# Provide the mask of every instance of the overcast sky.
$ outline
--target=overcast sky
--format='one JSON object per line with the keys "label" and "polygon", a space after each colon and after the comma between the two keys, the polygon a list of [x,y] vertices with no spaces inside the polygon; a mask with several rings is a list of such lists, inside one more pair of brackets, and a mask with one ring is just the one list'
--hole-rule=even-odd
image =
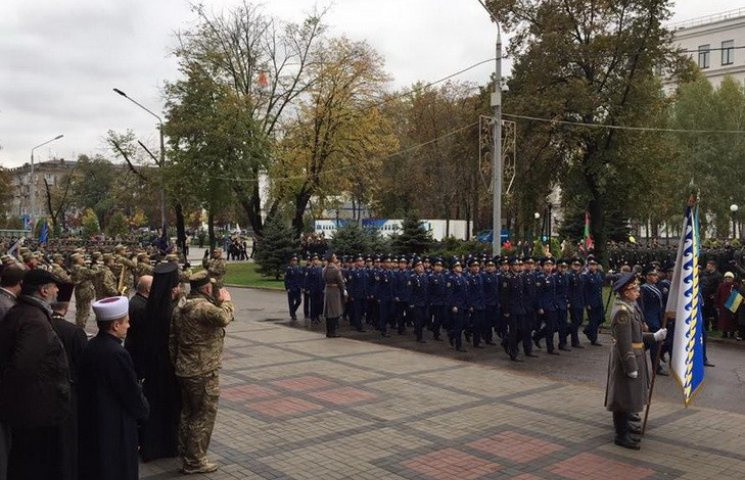
{"label": "overcast sky", "polygon": [[[176,61],[169,53],[174,44],[173,32],[188,28],[195,19],[186,0],[2,0],[0,35],[0,166],[13,167],[28,162],[31,148],[59,134],[65,137],[35,151],[36,162],[55,157],[72,159],[81,153],[110,155],[102,141],[108,129],[124,132],[129,127],[146,143],[157,147],[156,120],[112,91],[115,86],[158,113],[163,105],[161,90],[164,81],[177,79]],[[271,0],[263,3],[267,12],[289,21],[298,21],[316,5],[333,5],[326,19],[334,34],[345,34],[355,40],[366,40],[385,57],[387,69],[393,79],[392,88],[406,86],[417,80],[435,80],[491,56],[494,52],[495,28],[477,0],[338,0],[334,2],[315,0]],[[678,0],[674,20],[682,20],[732,9],[743,5],[734,0]],[[458,78],[482,83],[488,79],[494,65],[486,64]],[[233,4],[237,0],[203,0],[208,8],[217,10]]]}

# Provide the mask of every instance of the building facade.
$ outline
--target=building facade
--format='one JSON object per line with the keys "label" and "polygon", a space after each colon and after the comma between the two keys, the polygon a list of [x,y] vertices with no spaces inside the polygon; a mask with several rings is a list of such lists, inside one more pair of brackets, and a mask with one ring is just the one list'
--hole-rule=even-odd
{"label": "building facade", "polygon": [[[6,215],[37,219],[47,214],[47,201],[45,179],[50,188],[61,182],[64,177],[74,169],[76,162],[63,159],[53,159],[48,161],[35,162],[33,180],[31,176],[31,165],[27,163],[20,167],[10,169],[11,179],[11,187],[13,191],[13,197]],[[31,212],[31,190],[32,180],[35,186],[35,197],[34,210]]]}
{"label": "building facade", "polygon": [[[673,43],[685,51],[698,66],[702,72],[716,89],[728,74],[741,83],[745,82],[745,7],[738,9],[676,23],[666,27],[673,33]],[[675,85],[672,81],[668,81],[665,85],[668,90],[672,89]]]}

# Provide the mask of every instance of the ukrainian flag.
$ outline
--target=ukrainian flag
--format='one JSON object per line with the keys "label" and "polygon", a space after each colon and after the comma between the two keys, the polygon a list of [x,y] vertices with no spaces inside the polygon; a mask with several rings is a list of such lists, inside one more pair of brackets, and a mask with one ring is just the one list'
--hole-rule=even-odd
{"label": "ukrainian flag", "polygon": [[724,305],[725,307],[733,313],[736,313],[741,303],[742,303],[743,297],[738,291],[733,289],[730,295]]}
{"label": "ukrainian flag", "polygon": [[704,380],[703,335],[702,307],[699,276],[699,255],[700,249],[698,223],[698,211],[690,201],[685,213],[682,238],[679,244],[673,278],[666,308],[666,315],[675,317],[675,327],[671,360],[671,372],[683,390],[684,404],[688,406]]}

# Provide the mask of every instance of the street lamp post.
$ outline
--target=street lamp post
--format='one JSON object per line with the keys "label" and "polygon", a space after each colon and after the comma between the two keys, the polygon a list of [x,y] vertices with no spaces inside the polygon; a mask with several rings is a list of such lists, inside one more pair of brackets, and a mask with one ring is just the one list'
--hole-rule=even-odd
{"label": "street lamp post", "polygon": [[731,214],[732,220],[732,238],[735,239],[737,238],[736,219],[736,215],[740,207],[736,204],[731,204],[730,207]]}
{"label": "street lamp post", "polygon": [[64,137],[63,133],[59,135],[36,146],[31,149],[30,162],[30,188],[29,192],[30,196],[30,203],[29,222],[31,225],[32,233],[34,226],[34,218],[36,194],[35,190],[36,184],[34,177],[35,170],[34,169],[34,150]]}
{"label": "street lamp post", "polygon": [[157,119],[159,123],[160,151],[160,160],[159,165],[161,175],[160,196],[161,222],[162,234],[166,235],[167,224],[166,223],[165,202],[164,175],[163,168],[165,164],[165,157],[164,134],[163,123],[161,117],[129,96],[117,87],[112,90],[119,95],[127,99]]}
{"label": "street lamp post", "polygon": [[535,229],[534,234],[531,239],[531,244],[534,242],[538,228],[539,222],[541,216],[539,212],[534,212],[534,220],[535,218],[534,229]]}

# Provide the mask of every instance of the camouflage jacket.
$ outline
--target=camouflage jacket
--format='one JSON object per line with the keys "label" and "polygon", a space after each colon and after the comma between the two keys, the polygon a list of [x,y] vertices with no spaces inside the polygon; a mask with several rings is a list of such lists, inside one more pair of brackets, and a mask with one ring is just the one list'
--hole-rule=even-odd
{"label": "camouflage jacket", "polygon": [[65,269],[61,266],[53,262],[52,267],[52,273],[64,282],[67,283],[71,283],[72,281],[70,276]]}
{"label": "camouflage jacket", "polygon": [[79,295],[94,296],[93,282],[96,277],[96,272],[82,265],[73,265],[71,271],[71,280],[75,285],[76,299]]}
{"label": "camouflage jacket", "polygon": [[220,369],[225,332],[225,328],[234,318],[234,306],[232,302],[228,301],[217,304],[210,298],[196,291],[175,308],[172,318],[169,341],[169,351],[176,375],[180,377],[189,377],[200,376]]}
{"label": "camouflage jacket", "polygon": [[226,261],[221,258],[217,259],[203,259],[203,267],[208,270],[209,275],[216,280],[218,288],[221,288],[223,284],[223,278],[226,272]]}
{"label": "camouflage jacket", "polygon": [[143,276],[148,275],[152,275],[154,267],[148,263],[144,262],[138,262],[136,266],[135,273],[135,277],[138,279]]}
{"label": "camouflage jacket", "polygon": [[119,295],[118,288],[118,280],[110,268],[104,265],[105,266],[101,266],[101,298],[105,298]]}

